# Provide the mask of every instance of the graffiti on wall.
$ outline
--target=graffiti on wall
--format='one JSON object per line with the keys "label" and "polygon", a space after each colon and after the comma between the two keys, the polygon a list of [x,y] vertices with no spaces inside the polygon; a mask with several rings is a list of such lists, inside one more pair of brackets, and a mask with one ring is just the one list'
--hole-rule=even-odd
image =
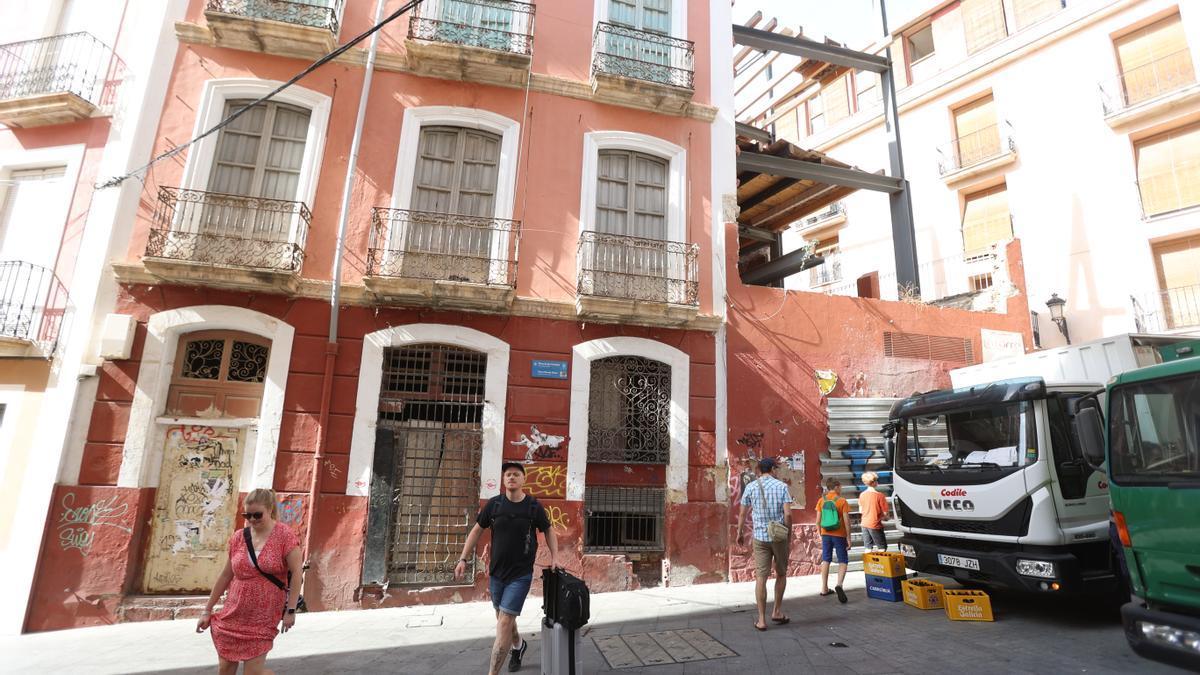
{"label": "graffiti on wall", "polygon": [[562,507],[554,505],[547,505],[545,508],[552,528],[562,531],[567,531],[570,527],[570,519]]}
{"label": "graffiti on wall", "polygon": [[566,481],[567,473],[565,464],[537,464],[526,467],[526,481],[524,489],[527,493],[539,498],[552,499],[565,499],[566,491]]}
{"label": "graffiti on wall", "polygon": [[302,523],[304,503],[302,496],[292,496],[281,499],[278,504],[278,509],[279,521],[294,529]]}
{"label": "graffiti on wall", "polygon": [[510,442],[513,445],[522,446],[526,448],[524,463],[529,464],[539,461],[566,461],[562,453],[562,446],[566,437],[541,433],[536,425],[532,425],[529,434],[520,434],[519,440]]}
{"label": "graffiti on wall", "polygon": [[126,533],[132,533],[132,526],[125,525],[124,520],[129,511],[128,503],[117,504],[117,495],[85,505],[76,506],[77,496],[73,491],[64,495],[61,503],[62,511],[57,522],[57,527],[60,549],[65,550],[77,550],[85,558],[90,552],[98,529],[102,527],[111,527]]}

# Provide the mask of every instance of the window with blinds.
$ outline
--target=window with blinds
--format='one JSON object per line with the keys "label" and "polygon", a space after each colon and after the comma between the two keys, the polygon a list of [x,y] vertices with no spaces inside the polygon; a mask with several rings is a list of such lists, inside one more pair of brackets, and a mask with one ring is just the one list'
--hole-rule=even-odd
{"label": "window with blinds", "polygon": [[416,211],[492,218],[494,216],[501,138],[497,135],[478,130],[444,126],[427,126],[422,128],[414,177],[412,200],[412,209]]}
{"label": "window with blinds", "polygon": [[789,110],[775,120],[775,138],[787,140],[794,142],[798,141],[800,137],[798,123],[797,110],[794,108]]}
{"label": "window with blinds", "polygon": [[1189,238],[1153,245],[1153,253],[1155,258],[1163,308],[1169,329],[1200,325],[1200,238]]}
{"label": "window with blinds", "polygon": [[1010,240],[1013,235],[1005,185],[1000,185],[966,197],[962,229],[964,257],[973,258],[987,253],[989,247],[993,244]]}
{"label": "window with blinds", "polygon": [[1000,137],[993,97],[990,95],[953,110],[955,129],[955,147],[957,164],[959,168],[970,166],[1000,154]]}
{"label": "window with blinds", "polygon": [[1126,105],[1131,105],[1160,95],[1195,82],[1195,74],[1180,16],[1176,14],[1114,40],[1119,63],[1122,94]]}
{"label": "window with blinds", "polygon": [[1193,206],[1200,204],[1200,125],[1192,125],[1137,142],[1135,148],[1138,182],[1144,215],[1151,216]]}
{"label": "window with blinds", "polygon": [[991,45],[1007,36],[1007,29],[1002,0],[961,0],[960,6],[961,10],[967,49],[968,53],[972,54]]}
{"label": "window with blinds", "polygon": [[1012,0],[1017,30],[1022,30],[1064,8],[1064,0]]}
{"label": "window with blinds", "polygon": [[[296,200],[310,117],[308,110],[280,103],[270,102],[255,106],[221,130],[208,188],[209,192],[284,200]],[[224,114],[227,117],[248,104],[250,100],[234,100],[226,103]]]}
{"label": "window with blinds", "polygon": [[822,85],[821,95],[825,117],[825,125],[832,125],[849,116],[850,110],[848,87],[848,74],[844,74]]}
{"label": "window with blinds", "polygon": [[663,240],[667,240],[667,205],[668,161],[657,157],[632,151],[618,150],[603,150],[599,154],[597,197],[596,230],[601,233]]}

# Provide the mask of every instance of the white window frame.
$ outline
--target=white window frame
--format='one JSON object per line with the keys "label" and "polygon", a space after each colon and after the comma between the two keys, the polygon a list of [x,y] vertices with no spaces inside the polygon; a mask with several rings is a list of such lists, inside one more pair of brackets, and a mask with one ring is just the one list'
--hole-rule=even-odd
{"label": "white window frame", "polygon": [[[521,127],[519,122],[490,111],[472,108],[449,106],[408,107],[404,112],[394,181],[392,190],[391,209],[411,210],[413,185],[422,128],[426,126],[451,126],[484,131],[499,135],[501,140],[497,169],[498,173],[494,201],[494,218],[501,220],[513,220]],[[498,232],[491,239],[491,258],[493,262],[507,260],[510,233]],[[489,284],[507,284],[508,266],[492,264],[489,270]],[[394,233],[388,232],[388,246],[399,246],[399,237]]]}
{"label": "white window frame", "polygon": [[[7,181],[14,171],[49,168],[59,166],[65,167],[62,183],[64,200],[68,205],[62,222],[58,224],[57,236],[60,240],[69,221],[86,148],[85,144],[73,144],[0,154],[0,206],[7,199],[9,187]],[[46,261],[24,261],[44,266],[54,272],[55,260]],[[55,245],[56,255],[59,247]],[[44,229],[39,234],[46,234]]]}
{"label": "white window frame", "polygon": [[688,243],[687,232],[686,180],[687,160],[685,149],[660,138],[634,132],[620,131],[595,131],[584,134],[584,161],[581,188],[581,201],[579,218],[580,232],[596,231],[596,208],[600,151],[609,149],[633,151],[658,157],[668,161],[667,209],[667,241]]}
{"label": "white window frame", "polygon": [[[213,426],[240,427],[247,429],[239,483],[241,491],[273,487],[284,401],[295,328],[281,320],[250,309],[219,305],[206,305],[169,310],[151,315],[147,323],[147,334],[142,354],[134,400],[130,412],[117,486],[130,488],[157,487],[161,468],[166,427],[172,424],[200,423]],[[182,335],[201,330],[236,330],[260,336],[271,341],[260,411],[257,419],[203,419],[161,417],[165,411],[179,340]]]}
{"label": "white window frame", "polygon": [[[671,37],[686,40],[687,36],[687,0],[671,0]],[[610,21],[609,6],[609,0],[594,0],[594,15],[593,32],[599,23]]]}
{"label": "white window frame", "polygon": [[[309,122],[295,200],[303,203],[311,209],[320,172],[332,100],[329,96],[293,84],[274,96],[273,100],[310,110]],[[249,78],[208,79],[203,85],[193,133],[193,138],[217,125],[223,118],[228,101],[243,99],[255,100],[281,86],[282,82]],[[207,191],[215,158],[220,131],[200,140],[189,154],[183,171],[180,187],[187,190]],[[298,213],[289,232],[289,243],[298,242]],[[192,209],[197,216],[202,209]]]}
{"label": "white window frame", "polygon": [[479,494],[481,499],[487,499],[500,493],[499,479],[503,456],[510,345],[499,338],[467,327],[444,324],[411,324],[379,330],[364,336],[346,484],[346,495],[369,497],[374,458],[375,442],[385,349],[423,343],[434,343],[459,347],[486,354],[487,360],[481,423],[482,447]]}
{"label": "white window frame", "polygon": [[671,370],[671,414],[669,424],[670,445],[669,462],[666,467],[667,503],[686,503],[689,471],[689,414],[690,358],[686,353],[672,346],[651,339],[623,336],[588,341],[574,346],[572,364],[566,500],[583,501],[586,484],[587,450],[589,423],[591,364],[598,359],[616,356],[636,356],[668,364]]}

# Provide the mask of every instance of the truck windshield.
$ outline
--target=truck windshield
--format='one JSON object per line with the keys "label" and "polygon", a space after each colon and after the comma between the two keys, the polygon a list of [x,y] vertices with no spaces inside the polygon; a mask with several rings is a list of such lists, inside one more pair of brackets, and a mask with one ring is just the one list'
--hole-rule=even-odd
{"label": "truck windshield", "polygon": [[1025,401],[979,409],[950,412],[905,420],[897,435],[896,456],[897,468],[934,471],[958,468],[1016,468],[1037,460],[1036,436],[1033,432],[1033,414],[1030,402]]}
{"label": "truck windshield", "polygon": [[1117,388],[1112,392],[1111,423],[1112,479],[1118,483],[1159,483],[1177,481],[1200,481],[1200,375],[1194,374],[1177,378],[1129,385]]}

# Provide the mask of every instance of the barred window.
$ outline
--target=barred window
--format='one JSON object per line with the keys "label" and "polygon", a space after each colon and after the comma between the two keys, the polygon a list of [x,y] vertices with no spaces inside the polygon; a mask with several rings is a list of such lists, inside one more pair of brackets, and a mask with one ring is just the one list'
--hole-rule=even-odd
{"label": "barred window", "polygon": [[664,488],[642,487],[619,487],[599,486],[586,488],[584,502],[585,519],[584,552],[618,552],[663,551],[663,528],[665,504],[665,492]]}
{"label": "barred window", "polygon": [[636,356],[615,356],[592,361],[589,405],[588,462],[665,464],[669,462],[670,441],[671,373],[668,364]]}

